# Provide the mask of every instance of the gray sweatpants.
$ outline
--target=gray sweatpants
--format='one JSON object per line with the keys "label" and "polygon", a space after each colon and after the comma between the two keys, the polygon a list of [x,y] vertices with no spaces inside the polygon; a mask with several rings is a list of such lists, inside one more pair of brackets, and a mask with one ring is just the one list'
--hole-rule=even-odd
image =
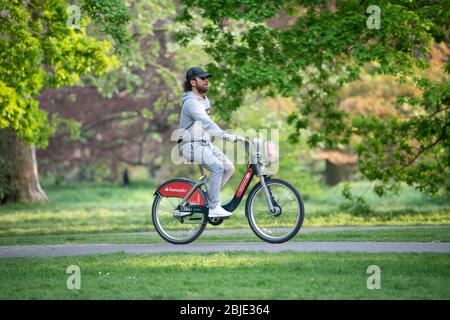
{"label": "gray sweatpants", "polygon": [[234,171],[234,166],[228,158],[224,154],[222,151],[211,143],[192,142],[183,144],[180,148],[181,155],[187,160],[193,163],[198,164],[207,169],[211,173],[209,178],[208,187],[209,204],[210,208],[213,208],[220,204],[219,192],[232,175]]}

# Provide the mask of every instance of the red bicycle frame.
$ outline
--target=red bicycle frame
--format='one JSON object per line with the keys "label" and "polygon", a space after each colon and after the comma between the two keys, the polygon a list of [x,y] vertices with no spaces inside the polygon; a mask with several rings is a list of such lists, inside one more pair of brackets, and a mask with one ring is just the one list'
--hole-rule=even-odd
{"label": "red bicycle frame", "polygon": [[[161,196],[170,197],[183,198],[180,203],[180,207],[184,206],[187,203],[198,206],[208,206],[207,197],[200,187],[206,183],[206,178],[204,174],[198,183],[194,184],[191,180],[179,178],[170,180],[164,183],[157,188],[155,194],[160,194]],[[249,165],[232,199],[226,204],[221,207],[230,212],[234,211],[239,205],[253,178],[256,173],[257,167],[253,164],[249,164]],[[200,172],[203,172],[202,168]]]}

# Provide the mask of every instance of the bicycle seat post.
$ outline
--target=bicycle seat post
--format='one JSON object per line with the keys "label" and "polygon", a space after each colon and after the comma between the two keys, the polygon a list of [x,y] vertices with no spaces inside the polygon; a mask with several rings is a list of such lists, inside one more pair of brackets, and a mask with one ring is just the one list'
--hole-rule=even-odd
{"label": "bicycle seat post", "polygon": [[198,166],[201,176],[199,180],[201,180],[205,178],[205,174],[202,166],[200,165]]}
{"label": "bicycle seat post", "polygon": [[200,165],[198,165],[201,176],[199,179],[199,181],[200,185],[204,185],[206,190],[206,194],[208,194],[208,187],[206,183],[206,176],[202,166]]}

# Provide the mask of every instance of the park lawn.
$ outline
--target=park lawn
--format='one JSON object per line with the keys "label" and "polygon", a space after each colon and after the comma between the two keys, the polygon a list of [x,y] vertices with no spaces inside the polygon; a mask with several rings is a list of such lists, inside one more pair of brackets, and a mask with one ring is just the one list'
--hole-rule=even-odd
{"label": "park lawn", "polygon": [[[295,253],[291,252],[275,253],[226,252],[226,253],[191,254],[165,254],[143,255],[117,254],[71,257],[33,258],[15,258],[1,259],[0,270],[0,299],[219,299],[407,299],[450,299],[450,260],[447,254],[404,254],[344,253]],[[71,265],[78,265],[81,271],[81,290],[68,290],[66,283],[68,276],[65,271]],[[378,266],[381,271],[381,289],[368,290],[367,285],[368,277],[367,268],[372,265]]]}
{"label": "park lawn", "polygon": [[[151,207],[155,186],[142,184],[127,188],[122,188],[118,186],[82,185],[59,187],[46,187],[50,202],[46,204],[13,204],[0,206],[0,237],[43,235],[56,235],[86,233],[137,232],[153,231],[151,220]],[[362,226],[385,225],[450,225],[450,208],[447,199],[428,197],[414,190],[408,189],[398,197],[389,197],[381,199],[368,197],[370,205],[375,209],[371,215],[366,215],[343,212],[338,209],[338,203],[342,200],[338,189],[334,188],[324,193],[321,199],[315,198],[305,199],[306,213],[303,226]],[[244,202],[231,218],[218,228],[249,228],[244,212]],[[232,190],[228,189],[224,191],[224,202],[232,196]]]}
{"label": "park lawn", "polygon": [[[396,229],[382,230],[348,231],[337,231],[315,232],[300,233],[290,241],[310,242],[355,241],[365,242],[369,241],[374,242],[450,242],[450,226],[434,226],[432,227],[416,227],[409,229]],[[97,233],[89,234],[75,234],[22,236],[0,237],[0,245],[24,245],[53,244],[87,244],[91,243],[106,244],[143,244],[166,243],[154,232],[146,233],[133,233],[125,234],[121,233],[111,234],[101,234]],[[194,243],[215,242],[260,242],[261,240],[251,233],[248,233],[248,228],[246,234],[214,235],[202,234]],[[214,230],[213,227],[208,227],[208,230]]]}
{"label": "park lawn", "polygon": [[[134,211],[129,209],[122,210],[99,208],[94,207],[88,210],[66,209],[61,210],[55,209],[45,210],[38,212],[24,210],[12,212],[0,212],[0,237],[26,235],[47,235],[89,233],[134,232],[154,231],[149,212]],[[343,212],[335,212],[311,214],[306,213],[303,225],[305,227],[340,226],[398,226],[431,225],[450,225],[450,211],[437,211],[435,212],[407,212],[368,216],[356,216]],[[243,212],[238,212],[217,228],[221,229],[242,228],[250,228]]]}

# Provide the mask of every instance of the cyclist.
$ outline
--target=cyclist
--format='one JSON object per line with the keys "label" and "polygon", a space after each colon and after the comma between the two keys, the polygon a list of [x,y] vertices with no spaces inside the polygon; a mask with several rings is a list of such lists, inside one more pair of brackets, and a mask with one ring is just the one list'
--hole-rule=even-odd
{"label": "cyclist", "polygon": [[183,158],[189,161],[200,165],[211,172],[208,185],[209,207],[209,217],[227,217],[233,214],[222,208],[219,196],[220,189],[222,188],[232,175],[234,171],[234,167],[230,160],[224,155],[222,151],[211,143],[210,136],[219,137],[235,143],[238,139],[237,136],[228,133],[220,128],[209,116],[211,109],[210,102],[205,94],[208,89],[208,80],[212,75],[199,67],[194,67],[187,70],[184,85],[184,93],[182,97],[182,108],[180,118],[180,133],[178,139],[178,143],[180,154]]}

